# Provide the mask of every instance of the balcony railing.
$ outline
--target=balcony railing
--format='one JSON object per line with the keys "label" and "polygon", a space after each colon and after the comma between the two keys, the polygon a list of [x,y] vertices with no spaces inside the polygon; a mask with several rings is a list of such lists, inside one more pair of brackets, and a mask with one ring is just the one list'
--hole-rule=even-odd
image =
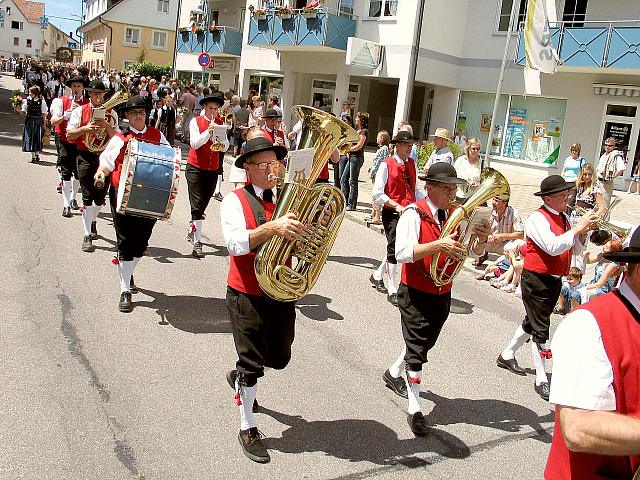
{"label": "balcony railing", "polygon": [[[553,46],[557,50],[561,66],[574,67],[609,68],[617,68],[621,69],[640,68],[640,21],[614,21],[606,22],[588,21],[580,22],[583,26],[575,26],[577,22],[550,22],[551,39]],[[524,30],[521,26],[519,38],[516,64],[525,65]]]}
{"label": "balcony railing", "polygon": [[251,15],[249,29],[248,44],[253,46],[272,47],[282,50],[288,47],[326,47],[327,51],[331,49],[346,50],[348,37],[355,36],[356,26],[356,17],[333,9],[323,7],[315,13],[307,13],[302,9],[292,10],[291,14],[284,14],[276,10],[267,10],[264,15],[258,15],[256,11]]}
{"label": "balcony railing", "polygon": [[196,33],[191,31],[178,31],[177,52],[182,53],[192,53],[199,54],[205,52],[212,54],[219,54],[235,56],[240,56],[242,48],[242,35],[240,31],[231,27],[221,26],[212,31],[206,30],[200,33]]}

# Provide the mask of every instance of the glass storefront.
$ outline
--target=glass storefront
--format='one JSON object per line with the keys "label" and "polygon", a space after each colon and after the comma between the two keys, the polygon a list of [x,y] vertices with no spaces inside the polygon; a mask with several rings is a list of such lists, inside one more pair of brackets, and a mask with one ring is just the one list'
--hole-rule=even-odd
{"label": "glass storefront", "polygon": [[[500,157],[552,164],[557,160],[562,134],[566,108],[566,100],[538,97],[526,97],[515,95],[502,95],[500,101],[491,142],[491,154]],[[468,138],[478,138],[482,143],[482,151],[485,152],[489,139],[489,132],[495,94],[464,91],[460,96],[456,127],[462,129]]]}
{"label": "glass storefront", "polygon": [[205,85],[212,89],[219,90],[220,86],[220,73],[214,73],[204,72],[204,74],[200,71],[195,72],[193,71],[177,71],[177,78],[182,85],[196,85],[200,84]]}

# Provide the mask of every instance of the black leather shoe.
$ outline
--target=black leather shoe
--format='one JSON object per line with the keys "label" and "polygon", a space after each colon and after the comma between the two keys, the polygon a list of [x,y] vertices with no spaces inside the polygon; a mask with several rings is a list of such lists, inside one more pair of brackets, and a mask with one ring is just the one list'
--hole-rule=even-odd
{"label": "black leather shoe", "polygon": [[383,279],[377,280],[374,278],[373,274],[372,274],[369,279],[370,282],[375,289],[379,292],[385,294],[389,293],[388,292],[387,288],[385,287]]}
{"label": "black leather shoe", "polygon": [[91,225],[91,238],[92,240],[98,238],[97,229],[97,222],[92,222]]}
{"label": "black leather shoe", "polygon": [[407,416],[407,420],[412,432],[417,436],[422,437],[429,435],[429,428],[423,415],[421,412],[417,412],[412,415],[408,414]]}
{"label": "black leather shoe", "polygon": [[129,290],[132,294],[136,294],[139,293],[138,287],[135,284],[133,275],[132,274],[130,281],[130,290]]}
{"label": "black leather shoe", "polygon": [[505,360],[500,353],[496,361],[496,364],[498,367],[506,369],[517,375],[521,375],[522,376],[526,375],[526,371],[519,366],[515,358],[509,360]]}
{"label": "black leather shoe", "polygon": [[548,382],[544,382],[539,385],[534,384],[534,389],[537,394],[543,399],[546,401],[550,400],[549,399],[550,391],[550,385]]}
{"label": "black leather shoe", "polygon": [[76,200],[75,199],[71,201],[71,209],[74,210],[79,210],[80,207],[79,206]]}
{"label": "black leather shoe", "polygon": [[224,198],[222,194],[220,193],[216,193],[218,194],[215,194],[213,198],[216,200],[221,202],[223,199]]}
{"label": "black leather shoe", "polygon": [[240,430],[238,437],[242,449],[245,456],[254,461],[260,463],[267,463],[271,460],[267,450],[262,441],[261,435],[257,428],[254,427],[247,430]]}
{"label": "black leather shoe", "polygon": [[119,304],[119,311],[125,313],[130,313],[133,309],[133,307],[131,293],[132,292],[126,291],[121,293]]}
{"label": "black leather shoe", "polygon": [[391,375],[389,370],[387,369],[382,377],[386,387],[390,389],[399,396],[407,399],[408,397],[406,384],[403,377],[395,378]]}
{"label": "black leather shoe", "polygon": [[90,253],[95,251],[95,246],[93,246],[92,242],[91,237],[90,235],[86,235],[83,237],[82,250],[84,252]]}
{"label": "black leather shoe", "polygon": [[388,301],[393,305],[396,307],[398,307],[397,295],[395,294],[389,294],[387,297]]}
{"label": "black leather shoe", "polygon": [[203,254],[202,247],[202,243],[200,242],[195,242],[193,246],[192,256],[196,257],[197,258],[204,258],[205,255]]}
{"label": "black leather shoe", "polygon": [[70,218],[74,216],[73,215],[70,207],[64,207],[63,209],[62,216],[66,218]]}
{"label": "black leather shoe", "polygon": [[[234,368],[234,370],[229,371],[226,376],[227,381],[231,388],[235,391],[235,386],[237,374],[237,372]],[[254,402],[252,408],[252,412],[256,414],[259,410],[259,405],[257,399],[254,399]]]}
{"label": "black leather shoe", "polygon": [[194,233],[192,232],[188,232],[187,236],[187,240],[191,243],[193,244],[194,242]]}

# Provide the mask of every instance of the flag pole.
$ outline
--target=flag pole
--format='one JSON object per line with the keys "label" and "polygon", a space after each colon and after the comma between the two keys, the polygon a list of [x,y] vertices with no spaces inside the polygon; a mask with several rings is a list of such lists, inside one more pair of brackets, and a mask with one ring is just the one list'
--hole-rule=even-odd
{"label": "flag pole", "polygon": [[496,118],[497,111],[499,104],[506,66],[509,53],[509,49],[512,35],[518,14],[521,1],[528,1],[526,0],[513,0],[511,10],[506,42],[500,72],[496,89],[496,93],[491,120],[488,143],[486,147],[485,155],[481,162],[481,169],[489,165],[489,156],[491,150]]}

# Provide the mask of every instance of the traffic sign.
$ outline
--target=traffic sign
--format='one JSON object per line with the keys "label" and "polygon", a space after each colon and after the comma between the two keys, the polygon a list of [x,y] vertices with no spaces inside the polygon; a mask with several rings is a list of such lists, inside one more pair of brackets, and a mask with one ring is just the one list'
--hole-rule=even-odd
{"label": "traffic sign", "polygon": [[49,19],[45,16],[44,16],[39,17],[39,18],[41,29],[45,30],[47,28],[49,21]]}
{"label": "traffic sign", "polygon": [[201,53],[198,58],[198,62],[201,67],[207,67],[211,62],[211,56],[207,53]]}

